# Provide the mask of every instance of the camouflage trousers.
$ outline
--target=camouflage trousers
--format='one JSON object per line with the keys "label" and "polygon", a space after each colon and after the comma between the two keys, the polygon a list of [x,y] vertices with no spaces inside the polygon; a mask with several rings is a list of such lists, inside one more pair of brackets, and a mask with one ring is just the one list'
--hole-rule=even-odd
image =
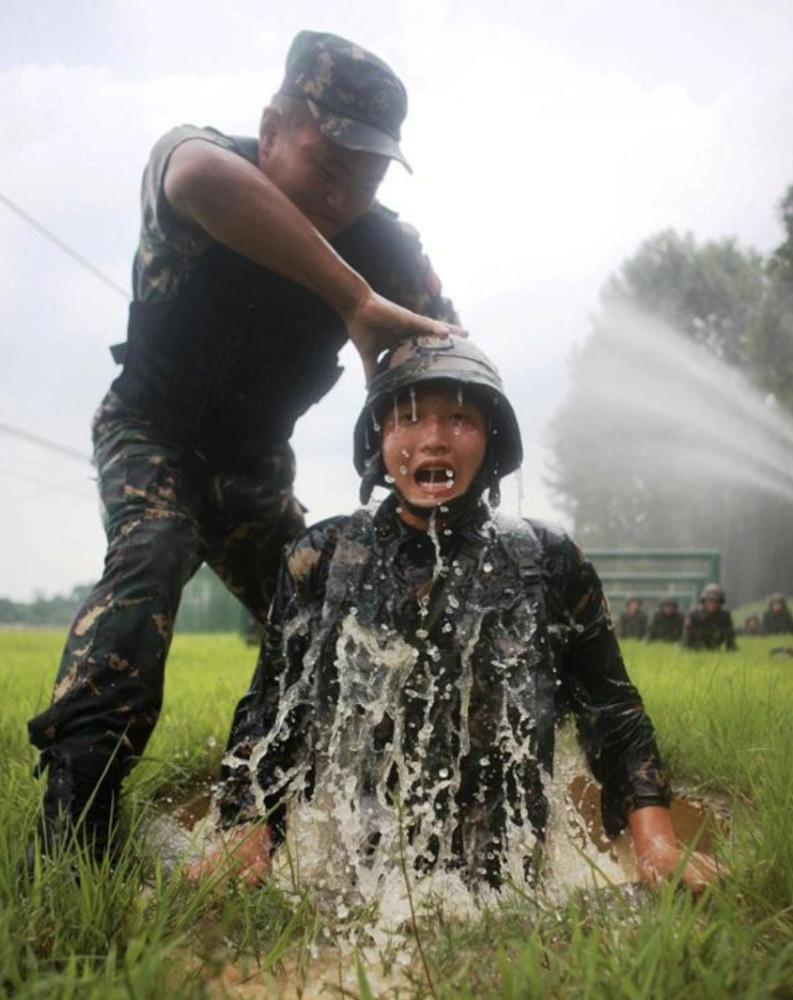
{"label": "camouflage trousers", "polygon": [[166,438],[149,422],[128,411],[112,390],[101,404],[93,422],[94,452],[108,546],[103,575],[77,614],[66,641],[50,706],[28,722],[30,741],[44,753],[68,749],[69,754],[114,757],[127,768],[133,757],[141,755],[156,723],[162,704],[164,669],[183,586],[205,561],[259,621],[264,619],[271,599],[283,545],[304,528],[303,511],[293,494],[294,458],[288,443],[263,456],[256,476],[217,472],[197,451]]}

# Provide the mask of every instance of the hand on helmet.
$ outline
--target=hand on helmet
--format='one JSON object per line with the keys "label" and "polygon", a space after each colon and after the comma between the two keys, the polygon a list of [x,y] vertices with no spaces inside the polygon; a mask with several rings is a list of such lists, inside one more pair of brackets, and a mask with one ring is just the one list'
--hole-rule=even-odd
{"label": "hand on helmet", "polygon": [[361,300],[343,317],[349,337],[361,356],[365,375],[368,383],[376,372],[378,357],[385,351],[412,336],[428,335],[443,336],[455,335],[464,337],[468,335],[463,329],[452,324],[422,316],[392,302],[370,289],[365,297]]}

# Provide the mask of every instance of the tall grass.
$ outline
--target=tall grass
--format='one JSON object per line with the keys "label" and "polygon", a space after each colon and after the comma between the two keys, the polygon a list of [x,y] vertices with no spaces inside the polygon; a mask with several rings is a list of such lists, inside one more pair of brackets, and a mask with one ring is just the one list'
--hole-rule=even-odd
{"label": "tall grass", "polygon": [[[507,1000],[522,998],[764,1000],[793,998],[793,835],[790,812],[793,795],[793,662],[771,658],[772,640],[744,639],[736,654],[690,654],[674,648],[625,643],[626,660],[658,730],[662,749],[677,785],[728,803],[732,822],[718,852],[733,871],[723,884],[696,900],[668,885],[658,895],[615,888],[577,893],[564,907],[550,908],[521,888],[503,893],[502,902],[471,921],[456,920],[431,903],[416,915],[426,970],[408,933],[393,948],[340,951],[342,967],[323,994],[368,997],[395,995],[384,985],[399,967],[399,996]],[[332,910],[308,891],[191,888],[178,879],[168,879],[143,848],[142,826],[153,811],[204,786],[216,773],[234,705],[252,673],[254,652],[235,636],[177,636],[169,663],[164,713],[146,755],[129,780],[124,805],[126,837],[117,867],[95,870],[67,855],[27,874],[24,853],[34,829],[39,789],[30,776],[35,757],[26,740],[25,721],[47,703],[63,636],[53,633],[0,633],[0,784],[3,806],[0,822],[0,997],[57,1000],[170,1000],[227,996],[298,996],[310,979],[314,953],[347,933]]]}

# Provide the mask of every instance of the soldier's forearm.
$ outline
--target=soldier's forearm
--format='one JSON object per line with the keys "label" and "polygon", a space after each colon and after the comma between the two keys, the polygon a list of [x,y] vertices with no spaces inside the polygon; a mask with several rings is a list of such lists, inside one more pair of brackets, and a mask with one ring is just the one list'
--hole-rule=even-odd
{"label": "soldier's forearm", "polygon": [[372,292],[367,282],[343,260],[293,203],[256,167],[237,155],[201,140],[192,140],[182,144],[174,151],[165,176],[164,187],[166,198],[179,214],[197,224],[215,239],[252,260],[297,282],[318,295],[343,316],[352,313]]}

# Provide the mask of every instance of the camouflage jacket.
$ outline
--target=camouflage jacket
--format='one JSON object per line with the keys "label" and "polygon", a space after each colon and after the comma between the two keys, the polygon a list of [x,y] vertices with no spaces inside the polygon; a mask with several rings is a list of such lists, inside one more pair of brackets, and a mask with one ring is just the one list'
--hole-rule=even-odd
{"label": "camouflage jacket", "polygon": [[[438,537],[406,527],[396,515],[393,496],[372,515],[368,510],[322,522],[288,547],[252,687],[237,707],[217,799],[225,826],[269,815],[277,827],[284,822],[283,800],[296,796],[307,799],[329,769],[350,798],[385,803],[398,799],[420,823],[453,824],[455,851],[493,874],[508,826],[533,830],[541,841],[546,821],[545,783],[553,768],[555,727],[572,709],[593,774],[602,783],[604,822],[612,835],[624,826],[627,812],[636,806],[669,803],[669,794],[651,724],[625,670],[596,573],[569,537],[536,521],[493,520],[483,507],[463,525],[445,529]],[[424,852],[436,861],[438,848],[427,835]]]}
{"label": "camouflage jacket", "polygon": [[682,639],[684,621],[682,613],[678,611],[667,613],[657,609],[652,616],[646,637],[648,641],[678,642]]}
{"label": "camouflage jacket", "polygon": [[[214,241],[205,231],[176,214],[165,198],[163,185],[170,156],[181,143],[195,139],[210,142],[255,163],[257,145],[255,139],[227,137],[214,130],[183,126],[168,133],[155,146],[144,175],[142,199],[143,224],[134,269],[134,300],[131,305],[126,343],[114,348],[114,355],[125,367],[112,386],[124,402],[179,440],[195,446],[218,464],[236,469],[268,447],[288,441],[297,418],[331,389],[340,375],[337,356],[347,337],[341,318],[318,295]],[[333,240],[334,249],[380,294],[420,314],[457,321],[452,305],[440,295],[440,283],[423,252],[417,233],[384,207],[377,205]]]}
{"label": "camouflage jacket", "polygon": [[707,612],[703,606],[699,605],[688,612],[685,619],[682,644],[684,648],[698,650],[716,650],[722,647],[731,651],[736,649],[735,632],[731,614],[727,608],[718,608],[711,612]]}
{"label": "camouflage jacket", "polygon": [[793,634],[793,615],[786,604],[784,607],[778,610],[773,610],[769,609],[764,612],[762,622],[762,634],[768,635]]}
{"label": "camouflage jacket", "polygon": [[646,635],[648,623],[648,619],[645,611],[639,610],[637,613],[631,613],[626,611],[620,614],[617,624],[617,631],[620,638],[624,639],[628,638],[639,639],[643,639]]}

